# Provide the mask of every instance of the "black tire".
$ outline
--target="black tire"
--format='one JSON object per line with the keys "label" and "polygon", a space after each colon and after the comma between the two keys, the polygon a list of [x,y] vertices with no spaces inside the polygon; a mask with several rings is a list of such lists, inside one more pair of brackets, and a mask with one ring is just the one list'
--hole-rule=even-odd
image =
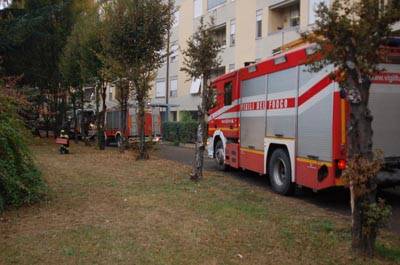
{"label": "black tire", "polygon": [[117,146],[120,150],[122,148],[124,144],[123,139],[123,137],[122,136],[118,134],[115,139],[116,141]]}
{"label": "black tire", "polygon": [[290,159],[287,151],[279,148],[274,150],[268,164],[268,169],[269,177],[271,184],[273,190],[277,193],[283,195],[288,196],[293,194],[295,190],[295,185],[292,181],[292,176]]}
{"label": "black tire", "polygon": [[59,149],[60,154],[63,155],[67,152],[66,151],[64,147],[62,145]]}
{"label": "black tire", "polygon": [[214,154],[215,160],[218,170],[222,171],[226,171],[228,168],[228,167],[225,163],[225,152],[222,141],[218,141],[215,147],[215,152]]}

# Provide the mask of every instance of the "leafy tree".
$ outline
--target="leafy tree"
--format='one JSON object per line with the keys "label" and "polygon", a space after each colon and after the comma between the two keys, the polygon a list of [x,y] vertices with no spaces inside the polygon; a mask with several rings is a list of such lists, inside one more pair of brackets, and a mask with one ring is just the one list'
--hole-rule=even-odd
{"label": "leafy tree", "polygon": [[210,81],[212,73],[220,66],[220,61],[219,54],[221,50],[221,45],[215,37],[210,29],[214,24],[212,19],[211,24],[205,24],[202,18],[199,27],[192,37],[187,42],[188,48],[183,51],[184,59],[183,66],[181,70],[187,73],[190,77],[195,79],[202,78],[201,104],[198,108],[198,119],[199,123],[197,133],[197,138],[195,152],[195,157],[191,179],[198,180],[203,177],[203,167],[204,153],[206,148],[207,136],[207,122],[206,118],[208,110],[213,106],[214,91],[210,86]]}
{"label": "leafy tree", "polygon": [[77,141],[78,122],[77,113],[78,109],[83,106],[83,102],[80,101],[83,93],[82,88],[82,84],[83,82],[81,73],[80,62],[81,57],[79,47],[80,49],[79,36],[75,32],[75,27],[71,35],[68,37],[66,45],[64,48],[63,53],[60,59],[60,70],[62,75],[63,81],[63,85],[67,88],[70,100],[72,104],[73,116],[74,122],[74,126],[75,140]]}
{"label": "leafy tree", "polygon": [[18,113],[21,107],[29,103],[13,89],[17,80],[2,77],[0,80],[0,213],[7,206],[19,206],[36,202],[44,196],[46,192],[46,185],[43,180],[40,172],[34,163],[30,152],[27,146],[28,135],[23,122]]}
{"label": "leafy tree", "polygon": [[105,43],[105,47],[109,57],[113,58],[123,71],[121,78],[126,78],[132,85],[138,108],[140,144],[139,147],[139,159],[147,159],[148,155],[146,150],[144,130],[145,126],[145,110],[151,85],[155,77],[155,71],[160,67],[163,62],[164,56],[161,52],[165,46],[167,33],[172,24],[172,18],[170,15],[173,5],[172,1],[167,2],[162,0],[116,0],[104,4]]}
{"label": "leafy tree", "polygon": [[[101,41],[101,35],[102,25],[98,11],[98,6],[91,6],[78,18],[68,39],[61,58],[60,68],[63,75],[64,85],[70,88],[70,97],[73,107],[76,126],[77,125],[76,110],[79,106],[83,108],[82,98],[84,85],[94,85],[96,94],[97,123],[98,133],[98,145],[101,150],[105,149],[104,130],[104,118],[106,110],[106,78],[104,74],[103,49]],[[100,96],[102,100],[102,109],[100,113],[100,105]]]}
{"label": "leafy tree", "polygon": [[77,17],[84,11],[86,7],[92,5],[94,1],[88,0],[71,0],[67,1],[61,0],[32,0],[28,1],[11,1],[11,4],[0,12],[8,14],[0,18],[0,55],[4,60],[5,73],[10,76],[23,76],[19,84],[29,86],[40,90],[42,97],[46,97],[46,102],[50,107],[51,118],[54,123],[54,129],[57,130],[65,117],[65,103],[66,91],[65,87],[60,86],[61,80],[61,75],[59,65],[60,57],[67,38]]}
{"label": "leafy tree", "polygon": [[[317,11],[318,19],[312,32],[304,36],[307,41],[317,44],[322,60],[315,61],[312,65],[315,71],[331,63],[339,70],[335,78],[350,104],[350,121],[348,125],[348,157],[350,161],[348,170],[345,174],[349,180],[351,195],[352,217],[352,245],[353,249],[369,256],[373,255],[375,242],[380,222],[387,218],[387,208],[381,203],[376,203],[376,174],[380,168],[381,162],[374,158],[372,136],[372,116],[369,106],[369,98],[372,76],[379,71],[379,64],[382,60],[381,47],[386,45],[391,34],[391,25],[400,19],[400,1],[363,0],[355,1],[335,0],[330,8],[321,3]],[[373,221],[370,216],[375,216]]]}

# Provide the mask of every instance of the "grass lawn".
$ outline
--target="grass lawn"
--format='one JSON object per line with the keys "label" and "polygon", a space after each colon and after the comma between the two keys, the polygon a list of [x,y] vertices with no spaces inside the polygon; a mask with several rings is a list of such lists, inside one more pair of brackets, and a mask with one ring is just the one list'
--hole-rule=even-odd
{"label": "grass lawn", "polygon": [[57,146],[42,141],[32,147],[39,165],[51,190],[47,200],[32,206],[9,210],[0,216],[0,264],[215,264],[393,264],[400,261],[400,239],[386,231],[379,237],[379,256],[370,262],[350,255],[350,223],[348,218],[327,212],[320,208],[295,199],[279,196],[259,187],[231,177],[227,174],[207,173],[205,179],[196,184],[187,179],[191,168],[180,164],[159,159],[154,156],[148,161],[136,161],[133,153],[119,154],[117,150],[112,148],[102,152],[90,147],[72,145],[72,155],[58,156]]}

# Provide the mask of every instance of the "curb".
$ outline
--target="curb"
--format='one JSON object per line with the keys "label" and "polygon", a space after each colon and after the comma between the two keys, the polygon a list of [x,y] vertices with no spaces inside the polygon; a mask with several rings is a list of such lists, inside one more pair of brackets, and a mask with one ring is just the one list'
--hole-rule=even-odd
{"label": "curb", "polygon": [[171,146],[178,147],[182,148],[195,149],[195,144],[187,143],[179,143],[179,145],[175,145],[173,142],[163,141],[162,144],[165,145]]}

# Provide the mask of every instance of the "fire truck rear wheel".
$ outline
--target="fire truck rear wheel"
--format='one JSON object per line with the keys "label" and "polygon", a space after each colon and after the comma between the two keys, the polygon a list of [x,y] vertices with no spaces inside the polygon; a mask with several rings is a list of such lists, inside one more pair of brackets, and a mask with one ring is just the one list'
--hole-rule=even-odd
{"label": "fire truck rear wheel", "polygon": [[292,176],[290,160],[289,156],[286,150],[279,148],[273,152],[270,160],[268,166],[268,171],[271,184],[273,190],[278,193],[284,195],[292,195],[295,189],[295,185],[292,181]]}
{"label": "fire truck rear wheel", "polygon": [[224,171],[227,170],[227,166],[225,163],[225,152],[222,141],[218,141],[215,148],[215,159],[217,166],[220,171]]}

